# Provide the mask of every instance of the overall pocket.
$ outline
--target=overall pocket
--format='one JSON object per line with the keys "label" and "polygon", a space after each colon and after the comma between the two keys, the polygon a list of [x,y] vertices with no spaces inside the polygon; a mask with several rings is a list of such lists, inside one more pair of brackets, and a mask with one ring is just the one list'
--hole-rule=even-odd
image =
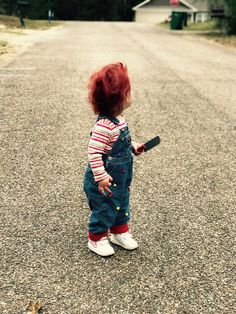
{"label": "overall pocket", "polygon": [[118,162],[114,161],[108,159],[106,162],[105,166],[105,170],[106,170],[108,174],[111,174],[115,169],[117,165],[117,163]]}

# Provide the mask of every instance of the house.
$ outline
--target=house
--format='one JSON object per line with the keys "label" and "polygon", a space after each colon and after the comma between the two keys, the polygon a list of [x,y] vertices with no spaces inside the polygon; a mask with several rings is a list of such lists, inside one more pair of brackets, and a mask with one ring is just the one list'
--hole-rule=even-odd
{"label": "house", "polygon": [[209,19],[209,5],[208,0],[147,0],[142,2],[136,6],[132,8],[135,14],[134,20],[137,22],[155,23],[159,23],[169,19],[172,11],[187,12],[192,22],[203,22]]}

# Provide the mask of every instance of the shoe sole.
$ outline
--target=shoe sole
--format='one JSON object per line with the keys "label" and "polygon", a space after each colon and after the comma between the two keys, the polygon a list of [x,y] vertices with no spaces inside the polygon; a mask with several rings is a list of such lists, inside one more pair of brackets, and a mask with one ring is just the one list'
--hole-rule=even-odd
{"label": "shoe sole", "polygon": [[115,240],[111,238],[110,237],[110,241],[114,244],[121,247],[126,250],[131,251],[132,251],[138,248],[138,246],[134,248],[128,248],[124,246]]}
{"label": "shoe sole", "polygon": [[90,243],[88,243],[88,248],[94,253],[102,257],[108,257],[114,255],[115,252],[108,254],[103,255],[98,253],[93,247],[93,246],[90,245]]}

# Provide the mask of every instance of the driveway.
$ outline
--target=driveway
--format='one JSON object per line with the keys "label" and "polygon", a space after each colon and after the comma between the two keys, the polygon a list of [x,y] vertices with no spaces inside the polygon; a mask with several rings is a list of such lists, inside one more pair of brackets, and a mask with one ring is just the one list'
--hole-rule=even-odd
{"label": "driveway", "polygon": [[[29,300],[41,299],[44,304],[43,313],[60,314],[100,313],[127,314],[235,314],[234,292],[235,242],[235,155],[236,51],[189,37],[178,36],[145,24],[125,23],[69,22],[60,31],[50,30],[31,47],[0,68],[1,137],[0,210],[0,313],[21,313]],[[160,146],[135,159],[135,171],[132,189],[132,220],[130,227],[140,246],[137,251],[127,252],[117,248],[114,257],[102,259],[87,250],[86,230],[89,211],[83,191],[83,175],[87,160],[86,152],[90,132],[95,119],[86,101],[88,76],[105,63],[121,61],[127,64],[132,84],[132,106],[125,114],[135,140],[144,142],[158,134],[163,139]]]}

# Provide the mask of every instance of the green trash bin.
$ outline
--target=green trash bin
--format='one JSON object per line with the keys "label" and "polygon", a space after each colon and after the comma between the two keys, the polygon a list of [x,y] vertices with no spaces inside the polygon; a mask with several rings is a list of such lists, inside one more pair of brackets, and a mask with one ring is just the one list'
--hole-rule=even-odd
{"label": "green trash bin", "polygon": [[186,12],[182,12],[172,11],[170,27],[171,30],[182,30],[183,28],[183,26],[187,26],[187,24],[188,14]]}
{"label": "green trash bin", "polygon": [[185,28],[188,24],[188,13],[184,12],[182,14],[183,24],[182,24]]}

